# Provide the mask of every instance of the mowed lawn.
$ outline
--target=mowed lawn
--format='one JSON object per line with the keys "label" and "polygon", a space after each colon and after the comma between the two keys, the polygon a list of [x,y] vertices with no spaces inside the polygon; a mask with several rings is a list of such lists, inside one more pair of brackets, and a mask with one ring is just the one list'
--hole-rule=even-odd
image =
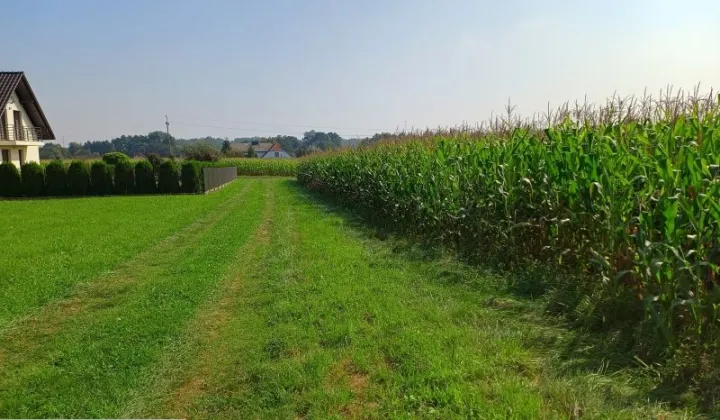
{"label": "mowed lawn", "polygon": [[279,178],[240,178],[228,187],[207,196],[125,197],[0,202],[0,244],[0,417],[305,418],[671,418],[685,415],[649,398],[653,377],[637,370],[597,369],[602,360],[585,360],[592,351],[571,345],[578,336],[542,315],[537,304],[503,293],[496,279],[449,256],[434,256],[398,241],[381,237],[352,217],[302,190],[294,180]]}

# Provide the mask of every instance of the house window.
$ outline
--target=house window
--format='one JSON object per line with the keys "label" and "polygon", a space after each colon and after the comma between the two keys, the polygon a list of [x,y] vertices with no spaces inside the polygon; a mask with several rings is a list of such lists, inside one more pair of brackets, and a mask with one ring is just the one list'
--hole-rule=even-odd
{"label": "house window", "polygon": [[8,149],[2,149],[1,153],[2,155],[2,163],[8,163],[10,162],[10,158],[9,151]]}
{"label": "house window", "polygon": [[278,157],[280,157],[280,153],[278,152],[274,152],[274,156],[277,158]]}
{"label": "house window", "polygon": [[23,151],[24,150],[18,150],[18,154],[19,158],[20,166],[23,166],[25,163],[25,157]]}

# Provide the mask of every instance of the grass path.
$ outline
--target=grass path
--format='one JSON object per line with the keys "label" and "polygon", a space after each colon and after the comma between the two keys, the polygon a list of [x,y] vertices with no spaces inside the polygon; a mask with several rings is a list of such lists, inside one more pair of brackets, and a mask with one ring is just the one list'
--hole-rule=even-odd
{"label": "grass path", "polygon": [[292,180],[266,178],[242,179],[232,186],[231,196],[192,224],[102,276],[77,285],[69,297],[48,303],[39,311],[0,332],[0,417],[368,418],[643,418],[683,416],[647,401],[648,381],[623,372],[611,374],[562,367],[570,364],[559,356],[574,333],[549,324],[533,304],[499,293],[492,278],[449,257],[431,259],[403,249],[398,242],[379,240],[348,217],[303,192]]}

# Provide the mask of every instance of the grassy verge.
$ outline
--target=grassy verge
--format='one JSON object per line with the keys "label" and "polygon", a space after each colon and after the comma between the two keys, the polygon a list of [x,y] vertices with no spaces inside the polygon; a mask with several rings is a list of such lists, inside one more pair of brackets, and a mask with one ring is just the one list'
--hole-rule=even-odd
{"label": "grassy verge", "polygon": [[4,332],[0,340],[0,370],[12,374],[0,376],[0,417],[107,417],[118,411],[118,406],[161,357],[164,349],[175,341],[202,302],[214,288],[240,247],[252,237],[264,205],[262,181],[251,181],[245,196],[238,194],[237,187],[227,189],[231,201],[214,209],[205,219],[167,243],[161,252],[144,255],[119,267],[111,275],[99,277],[75,289],[68,298],[47,306],[36,315],[23,320]]}
{"label": "grassy verge", "polygon": [[611,374],[585,369],[582,359],[569,353],[576,336],[542,316],[538,303],[515,299],[497,290],[493,277],[457,262],[452,256],[440,257],[404,247],[400,241],[379,239],[358,228],[353,219],[301,192],[293,181],[276,181],[277,192],[267,230],[246,249],[248,260],[243,271],[209,302],[154,376],[127,404],[122,416],[186,416],[192,418],[473,418],[538,418],[609,417],[614,418],[683,417],[685,413],[668,411],[661,402],[647,402],[654,380],[636,370],[615,371]]}
{"label": "grassy verge", "polygon": [[0,230],[0,241],[3,245],[0,262],[0,332],[11,320],[29,313],[48,302],[68,295],[74,285],[104,273],[212,211],[219,205],[237,194],[242,187],[241,182],[208,196],[111,197],[106,198],[62,199],[43,201],[0,201],[0,213],[4,216]]}
{"label": "grassy verge", "polygon": [[601,362],[606,356],[582,336],[543,314],[540,303],[503,293],[499,280],[436,250],[422,249],[362,227],[356,218],[308,194],[292,179],[242,178],[208,213],[108,271],[72,286],[65,297],[53,300],[0,332],[0,417],[328,418],[683,418],[694,413],[673,410],[654,390],[658,384],[650,369],[618,369]]}

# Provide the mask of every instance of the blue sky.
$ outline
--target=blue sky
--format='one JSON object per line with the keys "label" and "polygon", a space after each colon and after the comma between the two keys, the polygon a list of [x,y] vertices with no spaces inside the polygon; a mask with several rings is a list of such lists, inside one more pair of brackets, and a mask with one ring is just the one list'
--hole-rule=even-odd
{"label": "blue sky", "polygon": [[348,136],[369,135],[379,130],[449,126],[482,121],[501,111],[510,98],[520,113],[528,115],[587,96],[591,101],[603,101],[615,92],[623,95],[657,91],[669,84],[688,89],[700,82],[703,89],[720,88],[720,24],[720,2],[713,0],[539,1],[403,0],[333,1],[329,0],[203,1],[117,1],[29,0],[2,3],[3,32],[17,37],[13,43],[5,41],[1,69],[25,71],[59,139],[81,142],[164,129],[164,115],[170,116],[172,134],[178,137],[206,136],[230,137],[283,134],[300,135],[311,127]]}

